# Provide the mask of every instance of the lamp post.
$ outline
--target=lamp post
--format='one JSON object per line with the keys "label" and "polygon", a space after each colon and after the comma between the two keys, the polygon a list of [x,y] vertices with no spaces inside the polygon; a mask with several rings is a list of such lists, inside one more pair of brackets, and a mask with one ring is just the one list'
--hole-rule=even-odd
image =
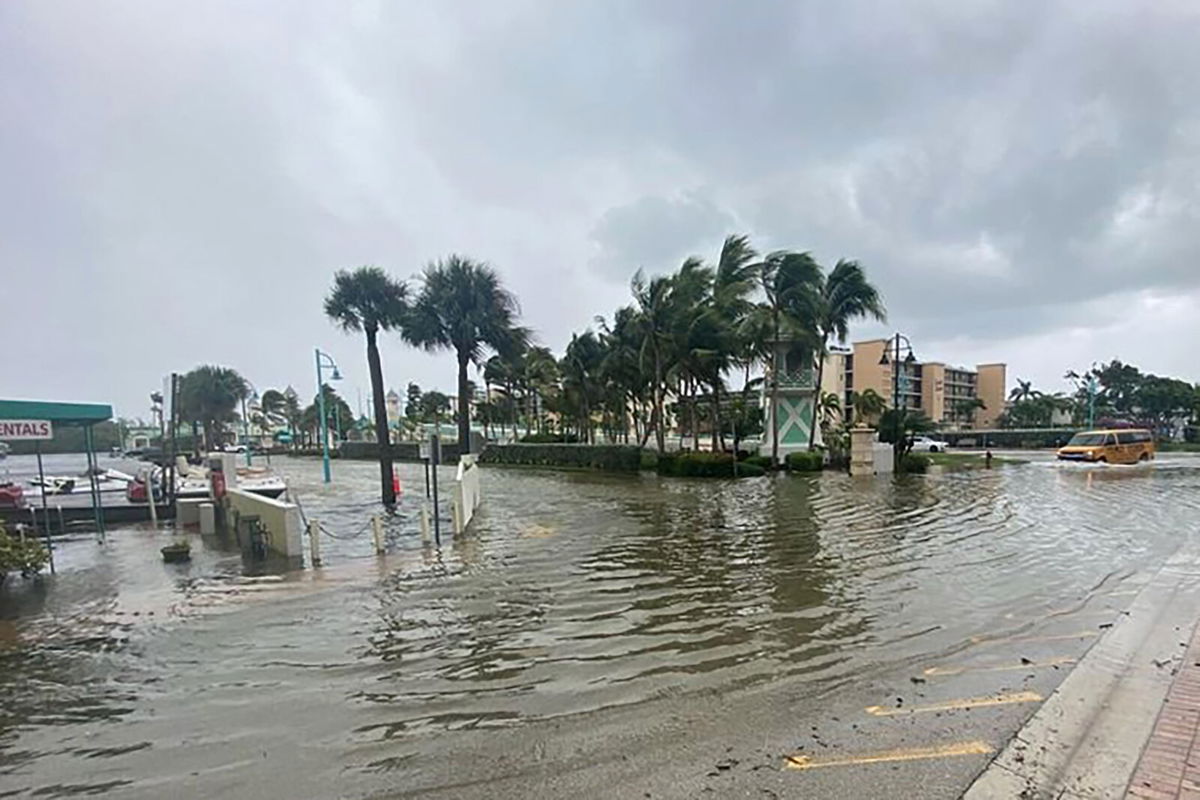
{"label": "lamp post", "polygon": [[[893,434],[894,470],[899,470],[899,458],[901,450],[902,423],[901,414],[906,402],[902,397],[900,389],[901,385],[900,378],[902,363],[909,366],[917,362],[910,339],[897,331],[889,345],[892,349],[892,356],[889,360],[888,347],[885,347],[878,364],[883,365],[893,364],[892,374],[893,384]],[[901,358],[902,350],[907,350],[907,355]]]}
{"label": "lamp post", "polygon": [[323,387],[322,370],[326,367],[331,369],[330,380],[340,380],[341,376],[332,357],[315,347],[315,360],[316,368],[318,409],[320,422],[319,429],[322,442],[323,462],[323,483],[331,483],[331,469],[328,442],[328,428]]}

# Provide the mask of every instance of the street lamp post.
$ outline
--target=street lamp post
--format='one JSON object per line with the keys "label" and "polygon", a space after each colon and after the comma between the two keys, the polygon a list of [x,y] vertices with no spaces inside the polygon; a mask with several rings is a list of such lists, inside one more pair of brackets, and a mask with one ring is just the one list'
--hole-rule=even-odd
{"label": "street lamp post", "polygon": [[323,462],[323,479],[326,484],[331,483],[331,468],[328,443],[328,427],[323,386],[322,371],[324,367],[329,367],[331,371],[330,380],[340,380],[341,376],[332,357],[315,347],[315,357],[317,384],[318,414],[320,421],[319,429],[322,442]]}
{"label": "street lamp post", "polygon": [[[245,447],[245,458],[246,466],[252,466],[252,458],[249,434],[249,424],[247,412],[246,396],[241,397],[241,404],[243,428],[243,443]],[[253,385],[247,381],[253,393],[251,397],[250,407],[252,410],[257,402],[258,396],[257,392]]]}
{"label": "street lamp post", "polygon": [[[879,362],[880,365],[893,364],[892,372],[893,386],[893,443],[894,461],[893,468],[898,471],[901,446],[902,426],[901,413],[906,404],[906,400],[901,397],[901,364],[908,365],[915,364],[917,360],[910,340],[898,331],[890,344],[893,349],[893,355],[889,360],[888,347],[885,348]],[[901,355],[902,349],[906,349],[907,353],[902,362]]]}

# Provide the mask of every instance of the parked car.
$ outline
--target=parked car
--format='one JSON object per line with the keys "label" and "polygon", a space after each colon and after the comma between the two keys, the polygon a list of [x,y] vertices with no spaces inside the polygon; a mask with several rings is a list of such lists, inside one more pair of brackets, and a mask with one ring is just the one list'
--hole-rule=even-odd
{"label": "parked car", "polygon": [[946,452],[949,446],[947,442],[939,440],[926,436],[915,436],[912,440],[912,445],[911,450],[914,452],[927,452],[931,453]]}

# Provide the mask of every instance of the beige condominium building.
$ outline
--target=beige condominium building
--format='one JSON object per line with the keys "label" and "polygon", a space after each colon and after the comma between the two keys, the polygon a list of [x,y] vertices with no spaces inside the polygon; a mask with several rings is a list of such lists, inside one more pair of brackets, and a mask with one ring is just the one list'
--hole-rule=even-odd
{"label": "beige condominium building", "polygon": [[[906,361],[903,347],[900,368],[900,394],[905,408],[921,411],[935,422],[952,429],[984,429],[994,427],[997,417],[1004,411],[1006,396],[1006,365],[1002,363],[981,364],[972,369],[948,365],[942,362]],[[894,369],[893,339],[878,339],[853,343],[851,348],[839,348],[829,353],[822,381],[822,391],[836,393],[846,408],[850,407],[854,393],[872,389],[884,398],[889,408],[893,407]],[[888,355],[887,363],[881,363],[886,349]],[[982,402],[982,409],[975,400]]]}

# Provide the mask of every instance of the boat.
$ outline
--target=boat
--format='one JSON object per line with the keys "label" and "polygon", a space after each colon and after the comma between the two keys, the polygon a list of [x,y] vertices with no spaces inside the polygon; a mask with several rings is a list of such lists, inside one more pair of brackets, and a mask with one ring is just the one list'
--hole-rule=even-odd
{"label": "boat", "polygon": [[[237,483],[239,489],[268,498],[278,498],[287,491],[287,484],[278,474],[267,468],[239,467],[237,471]],[[184,499],[209,498],[211,489],[208,468],[187,464],[185,460],[179,459],[177,466],[176,497]]]}
{"label": "boat", "polygon": [[26,504],[23,489],[19,484],[9,482],[5,483],[0,483],[0,507],[19,508],[24,508]]}

